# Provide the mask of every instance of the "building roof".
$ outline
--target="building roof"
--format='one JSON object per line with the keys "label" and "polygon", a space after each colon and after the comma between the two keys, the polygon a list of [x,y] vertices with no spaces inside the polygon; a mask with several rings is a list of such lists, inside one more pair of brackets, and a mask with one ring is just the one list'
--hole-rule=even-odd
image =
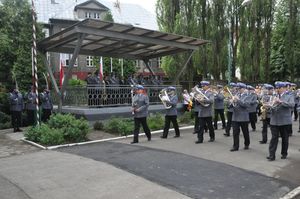
{"label": "building roof", "polygon": [[[108,8],[113,16],[114,22],[118,23],[129,24],[140,27],[154,30],[158,30],[158,26],[157,23],[156,18],[152,13],[140,6],[135,4],[130,4],[120,3],[119,7],[115,5],[114,0],[96,0],[101,4]],[[52,18],[74,20],[79,20],[74,13],[75,6],[83,3],[89,0],[55,0],[54,2],[49,0],[36,0],[35,5],[37,14],[37,18],[38,22],[45,23],[45,24],[49,23],[49,19]]]}
{"label": "building roof", "polygon": [[148,60],[153,58],[165,56],[187,51],[196,50],[202,45],[207,43],[208,41],[200,39],[173,34],[165,33],[137,27],[130,25],[108,22],[92,19],[85,19],[39,42],[37,47],[43,52],[55,52],[72,54],[82,36],[84,37],[82,43],[79,53],[83,55],[100,56],[131,59]]}

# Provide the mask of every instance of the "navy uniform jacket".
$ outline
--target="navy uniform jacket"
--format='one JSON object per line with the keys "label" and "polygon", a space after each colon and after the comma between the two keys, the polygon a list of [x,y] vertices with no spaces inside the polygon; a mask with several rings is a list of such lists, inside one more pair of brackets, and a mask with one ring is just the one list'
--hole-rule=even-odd
{"label": "navy uniform jacket", "polygon": [[169,116],[177,116],[177,110],[178,96],[175,94],[174,96],[170,97],[170,102],[167,102],[168,105],[171,105],[171,108],[170,109],[166,109],[166,115]]}
{"label": "navy uniform jacket", "polygon": [[232,121],[237,122],[249,122],[249,114],[248,109],[250,105],[250,99],[248,94],[244,93],[240,95],[240,99],[237,101],[235,106],[231,105],[233,108],[233,112]]}
{"label": "navy uniform jacket", "polygon": [[208,91],[202,93],[205,94],[208,99],[204,99],[206,100],[203,102],[210,105],[206,107],[200,104],[200,108],[198,113],[198,117],[212,117],[212,106],[214,101],[214,97],[213,93],[207,90]]}
{"label": "navy uniform jacket", "polygon": [[36,98],[37,98],[35,93],[33,92],[28,92],[25,96],[26,106],[26,110],[35,110],[37,109],[36,104]]}
{"label": "navy uniform jacket", "polygon": [[138,110],[134,112],[134,117],[136,118],[140,118],[147,117],[148,113],[149,101],[149,97],[147,95],[141,94],[136,94],[133,99],[133,108],[137,109]]}
{"label": "navy uniform jacket", "polygon": [[292,120],[291,109],[292,108],[295,106],[294,97],[288,93],[286,92],[279,97],[281,101],[283,101],[282,103],[276,106],[271,109],[271,117],[270,124],[272,125],[279,126],[288,125],[292,124]]}
{"label": "navy uniform jacket", "polygon": [[249,113],[252,113],[257,111],[258,99],[257,95],[254,93],[249,93],[249,104],[250,104],[248,109]]}
{"label": "navy uniform jacket", "polygon": [[52,110],[53,108],[52,98],[51,97],[50,92],[48,93],[44,91],[45,92],[41,93],[41,99],[42,105],[42,109],[48,109]]}
{"label": "navy uniform jacket", "polygon": [[24,108],[23,96],[22,95],[20,92],[16,93],[17,92],[11,92],[9,95],[10,110],[13,111],[22,111]]}
{"label": "navy uniform jacket", "polygon": [[222,93],[218,93],[218,94],[214,96],[214,109],[224,109],[224,95]]}

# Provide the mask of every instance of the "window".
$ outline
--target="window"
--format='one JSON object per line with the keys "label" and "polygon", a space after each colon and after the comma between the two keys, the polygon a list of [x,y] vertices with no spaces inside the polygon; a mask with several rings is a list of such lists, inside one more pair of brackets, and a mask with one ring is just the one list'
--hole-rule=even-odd
{"label": "window", "polygon": [[86,66],[89,67],[94,67],[93,60],[93,56],[87,56],[86,61]]}
{"label": "window", "polygon": [[89,12],[85,12],[85,18],[91,18],[91,13]]}
{"label": "window", "polygon": [[100,19],[100,14],[98,13],[94,13],[94,19]]}
{"label": "window", "polygon": [[[71,54],[60,54],[60,60],[62,61],[63,65],[63,66],[67,67],[71,64],[70,63],[72,56]],[[75,62],[74,67],[77,67],[78,65],[78,57]]]}

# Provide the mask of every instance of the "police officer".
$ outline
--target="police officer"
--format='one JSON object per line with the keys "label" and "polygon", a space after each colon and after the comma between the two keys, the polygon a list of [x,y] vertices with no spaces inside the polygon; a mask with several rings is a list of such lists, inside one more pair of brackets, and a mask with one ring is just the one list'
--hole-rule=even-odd
{"label": "police officer", "polygon": [[53,107],[52,99],[50,93],[50,92],[46,87],[43,92],[42,91],[40,98],[41,98],[42,116],[42,120],[43,122],[47,122],[47,121],[50,117],[52,113]]}
{"label": "police officer", "polygon": [[202,98],[200,102],[200,107],[198,115],[199,121],[199,126],[200,126],[197,132],[198,138],[198,140],[194,143],[198,144],[203,143],[203,135],[205,126],[206,124],[209,130],[209,134],[210,138],[209,142],[214,142],[215,138],[214,127],[213,129],[212,120],[212,107],[214,100],[214,96],[212,92],[209,89],[210,82],[206,81],[201,81],[200,83],[203,90],[203,95],[205,95],[206,96]]}
{"label": "police officer", "polygon": [[261,107],[261,113],[263,126],[262,131],[262,140],[258,142],[261,144],[266,144],[268,139],[267,132],[268,127],[270,124],[270,118],[271,114],[270,109],[270,105],[272,102],[273,98],[273,94],[274,88],[272,85],[268,84],[264,84],[263,88],[266,89],[266,93],[263,93],[261,97],[262,106]]}
{"label": "police officer", "polygon": [[241,128],[244,138],[244,148],[245,150],[249,149],[250,142],[248,125],[249,121],[249,114],[248,110],[250,103],[250,101],[246,90],[247,86],[243,83],[237,83],[238,90],[238,94],[232,99],[232,103],[231,105],[233,108],[232,126],[233,128],[233,146],[231,150],[230,149],[231,152],[240,150],[239,149],[239,140],[240,130]]}
{"label": "police officer", "polygon": [[147,95],[142,91],[144,91],[144,87],[140,85],[137,85],[136,88],[135,92],[136,92],[135,96],[133,98],[132,107],[132,111],[134,118],[134,135],[133,140],[131,143],[131,144],[138,143],[138,139],[140,126],[142,124],[144,131],[148,139],[148,141],[151,141],[151,133],[149,128],[147,124],[147,119],[149,103],[149,99]]}
{"label": "police officer", "polygon": [[224,113],[224,96],[222,92],[223,86],[221,85],[217,85],[217,93],[215,93],[214,98],[214,128],[217,129],[218,123],[217,125],[218,120],[218,116],[219,114],[222,122],[222,126],[224,130],[226,127]]}
{"label": "police officer", "polygon": [[288,93],[287,87],[288,85],[284,82],[277,81],[279,82],[275,82],[275,87],[277,91],[278,95],[276,99],[274,100],[274,104],[271,109],[271,117],[270,121],[272,137],[269,146],[269,156],[266,158],[270,161],[274,161],[276,157],[276,151],[278,143],[278,140],[279,136],[282,138],[281,159],[286,159],[288,154],[289,135],[289,127],[292,123],[291,109],[294,108],[295,103],[294,102],[294,97]]}
{"label": "police officer", "polygon": [[[226,117],[227,115],[227,122],[225,130],[224,136],[229,137],[230,135],[230,131],[232,124],[232,118],[233,112],[233,108],[228,100],[226,100],[227,112]],[[235,95],[237,91],[236,90],[236,84],[233,82],[232,81],[229,85],[232,89],[231,91],[233,95]],[[228,89],[230,89],[229,87]]]}
{"label": "police officer", "polygon": [[[191,94],[191,95],[193,99],[193,101],[192,99],[193,103],[194,119],[194,130],[193,134],[196,134],[198,132],[199,128],[199,118],[198,116],[200,108],[200,104],[194,97],[192,93]],[[201,84],[200,85],[201,87]]]}
{"label": "police officer", "polygon": [[295,104],[293,112],[294,112],[294,121],[297,121],[298,117],[298,111],[297,109],[299,101],[299,97],[297,93],[297,87],[296,89],[297,85],[295,83],[291,83],[291,91],[294,97]]}
{"label": "police officer", "polygon": [[163,133],[164,134],[160,137],[164,139],[167,138],[170,126],[170,123],[171,121],[175,130],[175,134],[174,138],[180,137],[180,133],[177,120],[177,109],[178,97],[176,93],[176,88],[171,86],[167,88],[167,91],[169,95],[170,101],[166,104],[172,107],[168,109],[166,109],[165,122]]}
{"label": "police officer", "polygon": [[255,88],[250,85],[247,85],[247,87],[249,94],[248,93],[249,97],[250,105],[248,110],[249,112],[249,116],[250,122],[252,129],[252,131],[254,131],[256,130],[257,114],[258,98],[257,94],[255,92]]}
{"label": "police officer", "polygon": [[22,121],[21,122],[22,116],[22,112],[24,108],[23,96],[22,95],[16,87],[9,95],[9,100],[11,113],[11,117],[12,125],[15,133],[16,132],[22,132],[22,130],[20,128]]}
{"label": "police officer", "polygon": [[25,96],[26,106],[25,105],[26,111],[27,113],[28,125],[34,125],[35,121],[35,116],[37,108],[36,100],[37,98],[34,87],[32,85],[30,89],[28,92]]}

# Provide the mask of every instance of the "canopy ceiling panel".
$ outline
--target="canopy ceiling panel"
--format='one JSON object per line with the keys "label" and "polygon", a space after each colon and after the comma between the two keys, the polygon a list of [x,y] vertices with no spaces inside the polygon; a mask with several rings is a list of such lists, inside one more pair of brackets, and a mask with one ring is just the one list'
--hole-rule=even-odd
{"label": "canopy ceiling panel", "polygon": [[122,58],[147,60],[152,58],[175,54],[176,53],[197,50],[202,45],[208,43],[208,41],[179,35],[166,33],[135,27],[131,25],[114,23],[91,19],[86,19],[75,24],[39,42],[38,45],[39,50],[43,52],[73,53],[80,36],[84,37],[82,44],[79,50],[79,54],[86,55]]}

